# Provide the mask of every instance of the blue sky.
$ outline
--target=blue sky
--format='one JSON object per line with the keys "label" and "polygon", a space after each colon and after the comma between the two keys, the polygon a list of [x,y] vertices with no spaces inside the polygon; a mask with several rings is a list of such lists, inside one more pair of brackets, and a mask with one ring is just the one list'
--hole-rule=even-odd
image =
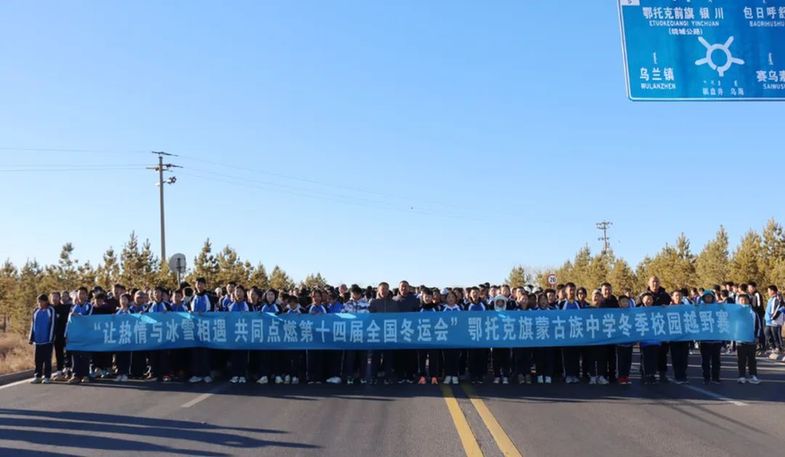
{"label": "blue sky", "polygon": [[5,1],[0,6],[0,190],[4,195],[0,258],[54,262],[64,241],[74,242],[78,258],[96,263],[109,245],[119,250],[132,230],[158,247],[158,204],[154,173],[142,167],[153,162],[152,149],[179,154],[176,186],[167,186],[167,252],[183,251],[190,260],[209,236],[217,249],[228,243],[253,263],[279,264],[297,280],[317,270],[332,282],[410,281],[438,285],[501,281],[515,264],[543,267],[560,264],[584,244],[598,250],[596,221],[611,219],[614,251],[634,263],[686,232],[697,252],[723,223],[735,242],[750,228],[761,228],[771,216],[782,220],[782,106],[775,103],[632,103],[626,99],[616,2],[296,1],[39,2]]}

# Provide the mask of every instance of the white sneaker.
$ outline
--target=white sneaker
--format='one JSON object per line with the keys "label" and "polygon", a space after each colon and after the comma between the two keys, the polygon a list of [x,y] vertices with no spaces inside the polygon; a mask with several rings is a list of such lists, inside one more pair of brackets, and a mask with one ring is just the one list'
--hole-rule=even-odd
{"label": "white sneaker", "polygon": [[452,384],[454,385],[458,385],[459,383],[459,378],[457,376],[453,376],[452,379]]}
{"label": "white sneaker", "polygon": [[292,382],[290,383],[294,385],[299,384],[299,378],[295,376],[296,377],[292,377],[291,381]]}
{"label": "white sneaker", "polygon": [[597,384],[602,385],[608,385],[609,383],[608,378],[607,380],[604,376],[600,376],[597,380]]}
{"label": "white sneaker", "polygon": [[771,360],[777,360],[778,358],[778,353],[774,352],[773,352],[767,357]]}
{"label": "white sneaker", "polygon": [[448,385],[451,383],[451,376],[445,376],[444,379],[443,384]]}
{"label": "white sneaker", "polygon": [[213,378],[211,376],[208,376],[204,377],[204,382],[208,384],[212,383],[213,382]]}
{"label": "white sneaker", "polygon": [[282,384],[283,382],[283,380],[281,376],[276,376],[274,381],[276,385],[277,384]]}
{"label": "white sneaker", "polygon": [[741,384],[745,384],[747,383],[747,379],[744,377],[740,377],[737,379],[737,383]]}
{"label": "white sneaker", "polygon": [[537,376],[537,383],[539,384],[543,384],[544,382],[544,377],[540,375],[541,376]]}
{"label": "white sneaker", "polygon": [[502,380],[502,384],[507,385],[509,384],[509,378],[507,377],[503,377]]}
{"label": "white sneaker", "polygon": [[239,381],[239,377],[235,376],[230,379],[230,383],[237,384]]}
{"label": "white sneaker", "polygon": [[257,380],[257,383],[260,384],[268,384],[269,381],[267,376],[263,376]]}
{"label": "white sneaker", "polygon": [[501,378],[499,377],[495,377],[493,380],[493,384],[500,384],[501,380]]}
{"label": "white sneaker", "polygon": [[291,380],[291,376],[289,375],[285,375],[284,379],[284,383],[286,384],[290,384]]}
{"label": "white sneaker", "polygon": [[193,376],[189,379],[189,383],[197,383],[203,381],[203,377]]}
{"label": "white sneaker", "polygon": [[552,378],[550,376],[546,376],[544,379],[544,383],[547,384],[551,384],[552,382]]}
{"label": "white sneaker", "polygon": [[33,384],[41,384],[42,382],[42,378],[38,377],[36,377],[32,379],[30,383]]}
{"label": "white sneaker", "polygon": [[522,374],[518,374],[517,376],[517,380],[518,384],[525,384],[525,379],[526,379],[524,375]]}
{"label": "white sneaker", "polygon": [[747,378],[747,382],[754,385],[760,384],[761,381],[755,376],[754,375]]}
{"label": "white sneaker", "polygon": [[60,380],[63,376],[63,372],[61,371],[57,371],[53,374],[52,379],[53,380]]}
{"label": "white sneaker", "polygon": [[242,384],[242,383],[246,383],[246,381],[247,381],[245,377],[239,377],[238,382]]}
{"label": "white sneaker", "polygon": [[589,384],[592,385],[596,385],[598,381],[598,377],[594,376],[592,376],[589,381]]}
{"label": "white sneaker", "polygon": [[348,386],[349,385],[353,385],[354,383],[354,379],[351,377],[349,377],[346,382]]}
{"label": "white sneaker", "polygon": [[334,376],[327,379],[326,382],[330,384],[341,384],[342,381],[340,377],[336,376]]}
{"label": "white sneaker", "polygon": [[575,384],[579,382],[578,378],[570,376],[565,379],[565,383],[568,384]]}
{"label": "white sneaker", "polygon": [[530,375],[526,375],[525,378],[525,384],[532,384],[532,376]]}
{"label": "white sneaker", "polygon": [[50,378],[46,377],[44,379],[43,377],[42,384],[50,384],[51,381]]}

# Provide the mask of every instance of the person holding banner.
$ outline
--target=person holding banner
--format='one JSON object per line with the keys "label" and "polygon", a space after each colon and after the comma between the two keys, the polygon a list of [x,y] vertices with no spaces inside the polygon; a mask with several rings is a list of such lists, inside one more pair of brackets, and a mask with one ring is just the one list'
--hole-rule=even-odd
{"label": "person holding banner", "polygon": [[[70,351],[72,355],[73,359],[72,365],[74,370],[73,376],[69,381],[70,384],[78,384],[89,380],[88,376],[90,355],[88,352],[76,351]],[[83,316],[88,316],[92,314],[93,307],[88,300],[88,293],[86,287],[80,287],[76,294],[76,302],[71,311],[69,321],[72,319],[78,319]],[[67,328],[66,330],[66,338],[67,336]]]}
{"label": "person holding banner", "polygon": [[[129,380],[128,375],[130,371],[131,361],[131,353],[127,351],[119,351],[115,353],[116,374],[115,382],[126,382]],[[129,293],[123,293],[118,298],[118,308],[115,314],[118,315],[125,315],[131,313],[130,307],[131,297]]]}
{"label": "person holding banner", "polygon": [[[689,357],[689,348],[690,342],[686,341],[676,341],[668,343],[671,354],[671,360],[674,372],[674,382],[678,384],[684,384],[688,383],[687,372]],[[683,301],[683,296],[681,290],[674,290],[671,295],[672,300],[670,306],[684,306]]]}
{"label": "person holding banner", "polygon": [[[445,384],[459,384],[459,349],[443,349],[444,363],[444,372],[445,376],[443,382]],[[462,309],[458,302],[458,295],[453,291],[449,291],[446,296],[446,303],[442,311],[450,313],[455,312],[460,312]]]}
{"label": "person holding banner", "polygon": [[[230,380],[231,384],[242,384],[246,383],[246,373],[248,365],[248,350],[236,349],[231,351],[231,372],[232,376]],[[248,313],[250,309],[246,301],[246,296],[244,287],[240,285],[236,285],[233,290],[232,299],[227,308],[227,312],[231,313],[240,312]]]}
{"label": "person holding banner", "polygon": [[[579,373],[580,371],[580,355],[583,348],[571,346],[563,349],[564,364],[565,372],[565,384],[575,384],[580,383]],[[566,310],[576,310],[581,309],[579,303],[576,298],[576,285],[569,281],[564,288],[565,299],[559,305],[559,309]],[[593,375],[590,382],[592,384],[597,384],[598,380],[597,376]],[[595,373],[593,369],[591,373]],[[603,383],[607,384],[607,381]]]}
{"label": "person holding banner", "polygon": [[[155,378],[159,382],[171,382],[172,379],[169,373],[170,366],[169,354],[169,350],[157,350],[150,351],[148,355],[150,363],[150,370],[149,379]],[[153,291],[153,300],[149,305],[147,309],[147,313],[165,313],[169,311],[169,304],[164,301],[164,295],[165,291],[162,286],[157,286]]]}
{"label": "person holding banner", "polygon": [[[343,375],[347,384],[353,384],[356,380],[365,385],[368,381],[367,377],[368,361],[368,351],[360,350],[349,350],[344,352],[344,360]],[[343,312],[350,314],[364,314],[369,313],[369,305],[368,301],[364,296],[364,291],[357,284],[353,284],[350,289],[350,299],[343,304]]]}
{"label": "person holding banner", "polygon": [[[192,376],[189,380],[190,383],[196,383],[200,382],[211,383],[212,379],[210,375],[210,349],[198,347],[190,349],[190,368]],[[214,305],[207,291],[206,278],[200,277],[195,280],[196,292],[191,302],[191,312],[197,315],[214,311]]]}
{"label": "person holding banner", "polygon": [[[704,384],[720,384],[721,345],[722,341],[700,341],[700,351],[702,363],[702,368]],[[700,304],[705,305],[716,303],[716,297],[712,289],[706,289],[701,297]]]}

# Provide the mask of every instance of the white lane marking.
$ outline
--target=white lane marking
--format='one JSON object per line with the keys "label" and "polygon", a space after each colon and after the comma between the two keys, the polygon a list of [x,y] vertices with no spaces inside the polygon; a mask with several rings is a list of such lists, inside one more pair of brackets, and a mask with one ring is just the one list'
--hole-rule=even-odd
{"label": "white lane marking", "polygon": [[15,382],[8,384],[2,385],[0,386],[0,390],[5,389],[19,385],[23,384],[28,383],[33,379],[31,378],[27,378],[29,379],[26,379]]}
{"label": "white lane marking", "polygon": [[182,408],[189,408],[205,400],[214,394],[212,393],[214,392],[209,392],[200,395],[193,399],[181,405]]}
{"label": "white lane marking", "polygon": [[707,390],[690,385],[685,384],[681,386],[695,392],[697,392],[707,396],[718,400],[727,402],[737,406],[748,406],[748,404],[737,400],[735,400]]}

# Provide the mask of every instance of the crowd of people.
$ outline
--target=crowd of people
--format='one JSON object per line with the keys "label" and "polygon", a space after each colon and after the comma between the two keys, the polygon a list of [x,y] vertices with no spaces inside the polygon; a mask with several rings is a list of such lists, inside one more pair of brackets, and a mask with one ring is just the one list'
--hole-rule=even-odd
{"label": "crowd of people", "polygon": [[[507,384],[549,384],[553,382],[600,384],[630,384],[634,347],[639,346],[642,383],[688,383],[688,358],[695,349],[700,351],[704,383],[720,383],[720,354],[735,353],[738,360],[738,383],[758,384],[756,356],[782,353],[782,328],[785,316],[782,297],[775,285],[768,286],[765,300],[754,282],[736,285],[731,282],[705,289],[681,289],[666,291],[656,276],[649,279],[647,290],[635,295],[627,289],[617,296],[609,282],[591,290],[568,283],[553,288],[496,286],[487,283],[472,287],[439,289],[422,286],[414,288],[404,280],[393,291],[384,281],[375,287],[345,286],[294,289],[286,292],[245,286],[232,282],[211,291],[203,277],[172,291],[162,287],[129,290],[116,283],[108,293],[99,287],[41,294],[31,319],[30,343],[35,345],[35,384],[61,380],[74,384],[109,378],[121,383],[133,379],[152,379],[162,382],[210,383],[217,379],[228,379],[233,383],[285,384],[312,383],[382,383],[457,384],[461,382]],[[736,303],[752,307],[755,320],[755,343],[716,341],[624,344],[577,347],[398,350],[367,351],[363,350],[218,350],[202,348],[124,352],[66,352],[67,325],[71,316],[136,313],[193,312],[255,312],[291,314],[492,311],[511,311],[699,305],[713,303]],[[56,365],[52,376],[52,355]]]}

